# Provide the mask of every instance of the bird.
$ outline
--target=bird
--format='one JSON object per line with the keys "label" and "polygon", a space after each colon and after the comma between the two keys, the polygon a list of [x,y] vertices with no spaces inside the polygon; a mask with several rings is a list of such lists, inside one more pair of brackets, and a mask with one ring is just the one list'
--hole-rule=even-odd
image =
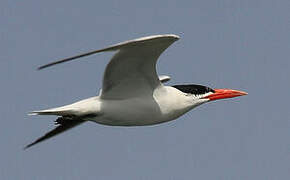
{"label": "bird", "polygon": [[63,132],[83,123],[91,121],[99,124],[111,126],[146,126],[159,124],[174,120],[196,107],[202,104],[216,100],[246,95],[248,94],[243,91],[228,89],[213,89],[206,86],[195,84],[186,84],[167,86],[164,83],[170,80],[170,76],[165,75],[157,76],[156,65],[159,56],[172,44],[181,38],[173,34],[164,34],[160,35],[153,35],[139,38],[119,43],[108,47],[56,61],[39,67],[39,70],[55,65],[98,53],[111,51],[115,52],[105,68],[102,84],[102,88],[97,96],[92,97],[64,106],[49,109],[29,112],[29,115],[56,115],[55,128],[33,142],[23,148],[26,149]]}

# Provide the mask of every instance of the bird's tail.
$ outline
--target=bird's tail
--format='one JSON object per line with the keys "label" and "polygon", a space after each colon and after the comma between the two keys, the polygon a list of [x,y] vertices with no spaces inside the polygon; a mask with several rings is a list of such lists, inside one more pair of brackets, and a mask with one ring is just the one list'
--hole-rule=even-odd
{"label": "bird's tail", "polygon": [[95,115],[100,109],[100,102],[98,101],[98,97],[91,97],[71,104],[59,107],[48,109],[29,112],[28,115],[48,115],[67,116],[83,116],[85,115],[94,113]]}
{"label": "bird's tail", "polygon": [[65,116],[72,115],[74,114],[76,110],[73,108],[67,106],[63,106],[61,107],[53,108],[49,109],[33,111],[28,113],[28,115],[50,115]]}

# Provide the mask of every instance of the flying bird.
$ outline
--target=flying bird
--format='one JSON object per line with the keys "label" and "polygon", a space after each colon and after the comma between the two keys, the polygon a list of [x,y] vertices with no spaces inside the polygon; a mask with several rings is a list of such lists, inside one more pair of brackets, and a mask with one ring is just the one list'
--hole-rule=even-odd
{"label": "flying bird", "polygon": [[158,76],[156,70],[156,63],[160,55],[173,43],[179,39],[178,35],[168,34],[164,35],[156,35],[144,37],[116,44],[103,49],[93,51],[57,61],[42,66],[37,69],[43,69],[58,64],[101,52],[114,51],[115,53],[106,67],[103,78],[102,87],[98,96],[93,97],[86,99],[67,105],[55,108],[31,112],[30,115],[55,115],[59,117],[55,120],[56,127],[24,148],[28,148],[36,144],[81,124],[88,121],[92,121],[100,124],[114,126],[142,126],[158,124],[174,120],[192,109],[204,103],[220,99],[231,98],[248,94],[242,91],[227,89],[213,89],[209,87],[200,85],[192,84],[165,86],[164,83],[170,80],[170,76]]}

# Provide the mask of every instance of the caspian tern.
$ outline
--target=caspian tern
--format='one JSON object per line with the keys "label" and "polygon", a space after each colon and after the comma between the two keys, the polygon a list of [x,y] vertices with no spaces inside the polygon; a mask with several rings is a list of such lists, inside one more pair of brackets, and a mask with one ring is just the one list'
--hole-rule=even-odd
{"label": "caspian tern", "polygon": [[50,109],[30,112],[31,115],[55,115],[59,117],[54,121],[57,127],[24,148],[28,148],[42,141],[52,137],[69,129],[87,121],[92,121],[100,124],[114,126],[139,126],[152,125],[167,122],[175,119],[179,117],[195,107],[204,103],[215,100],[245,95],[248,94],[246,92],[228,89],[212,89],[205,86],[192,84],[168,86],[162,84],[169,80],[170,76],[158,76],[156,70],[156,63],[158,58],[162,53],[166,49],[174,42],[178,40],[178,36],[171,34],[164,35],[157,35],[145,37],[123,42],[106,48],[64,59],[39,67],[38,69],[46,68],[50,66],[79,58],[101,52],[112,51],[116,52],[108,64],[105,70],[103,80],[103,88],[98,96],[85,99],[69,105]]}

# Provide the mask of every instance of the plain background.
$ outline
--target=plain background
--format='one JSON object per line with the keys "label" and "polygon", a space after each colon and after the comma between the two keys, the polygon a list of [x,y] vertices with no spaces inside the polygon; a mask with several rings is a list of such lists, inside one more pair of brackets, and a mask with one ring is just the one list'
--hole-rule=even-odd
{"label": "plain background", "polygon": [[[290,0],[222,0],[218,1],[204,0],[182,1],[177,0],[161,1],[150,0],[142,1],[120,1],[116,0],[96,1],[59,0],[41,1],[32,0],[18,1],[1,0],[0,5],[0,78],[1,85],[0,104],[1,125],[0,130],[0,179],[25,179],[29,180],[64,179],[134,179],[149,180],[153,179],[246,180],[282,180],[290,178],[290,113],[289,109],[290,31]],[[247,91],[250,95],[233,99],[223,100],[203,105],[172,122],[148,127],[111,127],[88,123],[24,151],[23,147],[52,128],[55,117],[27,116],[29,111],[65,105],[81,99],[97,95],[100,88],[104,69],[113,53],[97,54],[80,60],[40,71],[35,70],[39,66],[63,58],[92,50],[102,48],[115,43],[144,36],[165,33],[174,33],[182,38],[172,45],[160,58],[158,65],[159,74],[169,75],[173,78],[168,84],[194,83],[206,85],[215,88],[229,88]]]}

